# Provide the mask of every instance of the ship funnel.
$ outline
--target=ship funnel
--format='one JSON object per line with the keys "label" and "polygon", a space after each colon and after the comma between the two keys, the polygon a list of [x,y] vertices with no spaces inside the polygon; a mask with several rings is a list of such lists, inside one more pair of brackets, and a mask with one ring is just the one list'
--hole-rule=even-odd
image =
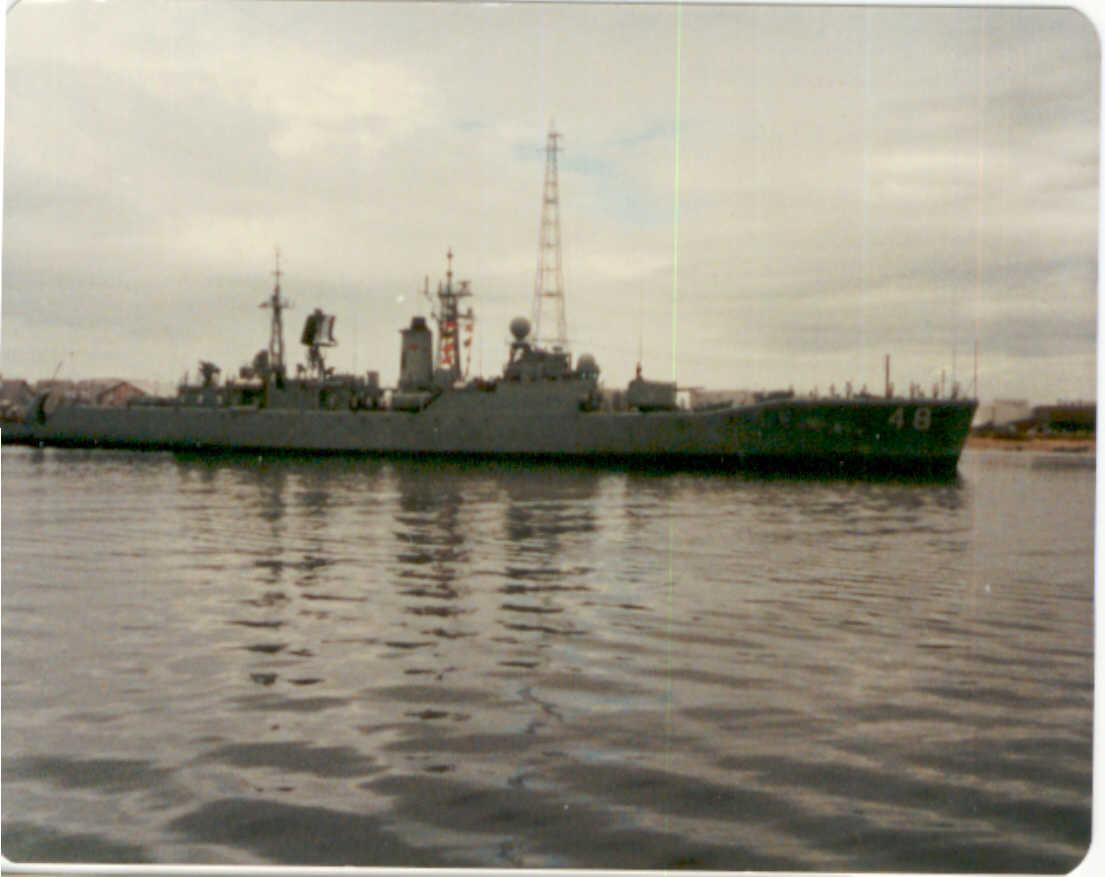
{"label": "ship funnel", "polygon": [[413,317],[409,327],[401,331],[401,352],[399,389],[405,391],[431,388],[433,384],[433,343],[432,334],[424,317]]}

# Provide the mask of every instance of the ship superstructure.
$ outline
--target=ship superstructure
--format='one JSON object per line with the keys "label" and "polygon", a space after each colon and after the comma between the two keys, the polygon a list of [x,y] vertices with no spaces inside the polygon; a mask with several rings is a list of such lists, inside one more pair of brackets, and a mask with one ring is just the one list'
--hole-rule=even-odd
{"label": "ship superstructure", "polygon": [[680,406],[675,384],[648,381],[638,373],[623,392],[605,392],[595,357],[539,346],[526,317],[512,320],[508,359],[498,378],[467,377],[460,358],[474,320],[469,283],[453,284],[451,253],[445,282],[439,285],[430,321],[418,315],[400,333],[399,379],[394,387],[382,387],[377,372],[339,373],[325,364],[324,351],[336,345],[334,317],[318,309],[308,315],[300,339],[307,352],[293,377],[284,366],[279,277],[271,301],[270,343],[233,377],[219,382],[219,366],[201,362],[198,382],[183,381],[174,397],[136,399],[124,409],[62,403],[46,394],[33,401],[24,422],[4,429],[4,440],[49,445],[267,452],[305,452],[528,457],[735,466],[795,467],[840,470],[895,468],[910,471],[954,471],[976,406],[975,399],[925,397],[914,387],[909,398],[861,394],[824,398],[800,397],[791,392],[759,393],[743,404],[727,404],[696,410]]}
{"label": "ship superstructure", "polygon": [[327,352],[337,345],[335,317],[317,308],[308,315],[299,338],[306,356],[291,375],[286,364],[283,317],[292,304],[283,298],[278,251],[272,293],[260,306],[270,311],[269,343],[232,377],[222,379],[219,365],[201,360],[196,381],[182,380],[175,396],[134,399],[126,408],[73,404],[47,392],[35,398],[22,422],[4,426],[2,440],[35,444],[224,451],[498,456],[662,463],[856,470],[955,471],[978,401],[934,390],[928,397],[914,384],[907,397],[893,395],[888,374],[885,395],[856,394],[798,397],[791,391],[754,393],[745,399],[695,408],[682,404],[677,384],[645,379],[640,365],[625,390],[606,391],[596,359],[587,353],[573,359],[567,345],[560,257],[556,158],[559,134],[549,132],[534,323],[540,322],[545,305],[554,304],[555,333],[546,341],[543,328],[520,316],[511,322],[508,358],[499,377],[469,377],[475,318],[471,283],[454,279],[452,250],[448,251],[446,276],[430,299],[428,277],[423,290],[431,315],[415,315],[400,332],[399,373],[395,387],[382,387],[378,372],[342,373],[327,364]]}

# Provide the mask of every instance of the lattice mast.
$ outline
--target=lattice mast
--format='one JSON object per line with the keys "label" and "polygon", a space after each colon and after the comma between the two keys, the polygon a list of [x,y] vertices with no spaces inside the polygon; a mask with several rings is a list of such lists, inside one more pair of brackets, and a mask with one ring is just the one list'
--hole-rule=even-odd
{"label": "lattice mast", "polygon": [[[533,308],[534,338],[539,346],[550,346],[555,350],[567,351],[568,345],[565,310],[559,206],[557,154],[559,150],[558,140],[562,136],[551,127],[547,137],[545,173],[542,202],[538,263]],[[547,310],[552,311],[552,321],[544,319]]]}
{"label": "lattice mast", "polygon": [[272,312],[269,348],[268,347],[269,366],[278,377],[282,379],[285,374],[283,328],[282,319],[282,311],[292,307],[292,303],[281,297],[280,279],[282,275],[280,268],[280,251],[276,248],[275,253],[274,286],[271,296],[259,306],[263,308],[271,308]]}
{"label": "lattice mast", "polygon": [[[466,280],[459,281],[459,286],[454,287],[452,263],[454,254],[451,249],[447,253],[446,282],[438,284],[436,305],[431,312],[438,326],[438,338],[436,362],[438,368],[450,372],[454,380],[466,379],[470,370],[471,349],[475,318],[473,310],[470,306],[465,309],[460,308],[461,300],[472,296],[470,281]],[[423,295],[429,300],[428,277]],[[464,360],[462,365],[462,352]]]}

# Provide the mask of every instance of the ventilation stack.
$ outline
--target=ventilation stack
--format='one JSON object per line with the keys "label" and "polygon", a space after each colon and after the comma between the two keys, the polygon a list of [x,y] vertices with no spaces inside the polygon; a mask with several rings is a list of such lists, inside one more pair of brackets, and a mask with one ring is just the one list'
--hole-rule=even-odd
{"label": "ventilation stack", "polygon": [[418,316],[412,318],[409,328],[401,330],[401,350],[400,373],[398,385],[401,391],[408,391],[428,389],[433,386],[433,342],[432,333],[428,326],[424,317]]}

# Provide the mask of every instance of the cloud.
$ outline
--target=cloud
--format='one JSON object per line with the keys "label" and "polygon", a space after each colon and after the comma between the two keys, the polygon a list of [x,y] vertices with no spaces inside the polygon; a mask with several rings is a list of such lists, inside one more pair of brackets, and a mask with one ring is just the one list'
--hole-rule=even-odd
{"label": "cloud", "polygon": [[[546,127],[552,117],[564,135],[559,184],[568,318],[576,349],[594,352],[611,384],[628,379],[637,357],[706,386],[740,379],[808,386],[863,359],[879,374],[883,345],[919,376],[938,372],[978,334],[1009,394],[1090,395],[1094,382],[1099,56],[1092,26],[1070,10],[741,7],[588,5],[221,4],[18,6],[9,17],[4,278],[4,370],[34,377],[48,373],[80,336],[85,371],[174,378],[200,354],[229,364],[247,359],[268,335],[257,305],[267,292],[274,244],[284,252],[285,286],[299,306],[334,309],[346,328],[335,359],[395,374],[397,328],[409,319],[425,275],[435,282],[451,245],[459,272],[474,281],[485,370],[497,368],[508,319],[530,309],[535,275]],[[1066,351],[1068,369],[1040,368]]]}

